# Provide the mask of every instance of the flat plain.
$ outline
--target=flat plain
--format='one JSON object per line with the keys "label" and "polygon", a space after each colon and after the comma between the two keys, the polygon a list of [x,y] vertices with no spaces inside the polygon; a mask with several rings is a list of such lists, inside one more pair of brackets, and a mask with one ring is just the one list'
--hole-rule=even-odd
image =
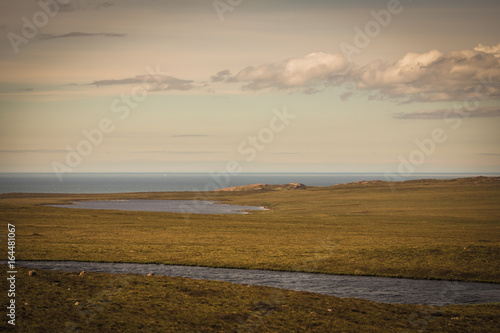
{"label": "flat plain", "polygon": [[[401,182],[361,182],[325,187],[266,186],[241,191],[136,193],[118,194],[4,194],[0,196],[0,209],[3,222],[16,225],[16,251],[18,260],[70,260],[116,262],[138,262],[298,271],[323,273],[489,282],[500,283],[500,177],[476,177],[451,180],[424,180]],[[110,303],[103,301],[92,322],[75,313],[75,305],[66,291],[56,287],[73,283],[75,278],[68,273],[43,272],[20,287],[20,293],[27,304],[19,314],[19,322],[28,331],[42,331],[48,317],[54,310],[63,317],[71,317],[83,331],[97,330],[108,321],[115,322],[117,330],[124,331],[118,322],[130,320],[146,330],[171,331],[197,323],[200,331],[280,331],[279,326],[288,331],[334,331],[419,331],[456,331],[455,323],[464,331],[499,331],[500,304],[466,306],[432,307],[384,304],[259,287],[237,286],[220,282],[154,277],[127,276],[122,278],[139,283],[124,285]],[[243,205],[266,206],[268,211],[254,211],[246,215],[211,215],[70,209],[45,206],[80,200],[121,200],[125,199],[196,199]],[[175,320],[161,320],[158,324],[143,318],[161,316],[147,309],[155,305],[168,310],[174,298],[183,296],[201,315],[188,314],[176,308]],[[79,304],[86,304],[104,290],[103,281],[121,279],[109,275],[89,274],[78,294]],[[58,295],[55,307],[41,307],[49,293]],[[174,297],[156,298],[167,285],[175,289]],[[355,315],[346,317],[343,309],[357,308]],[[225,318],[209,320],[208,313],[218,313]],[[133,312],[125,305],[126,301],[138,306]],[[122,300],[122,291],[131,294]],[[279,298],[268,296],[274,293],[282,294]],[[389,319],[394,325],[386,326]]]}

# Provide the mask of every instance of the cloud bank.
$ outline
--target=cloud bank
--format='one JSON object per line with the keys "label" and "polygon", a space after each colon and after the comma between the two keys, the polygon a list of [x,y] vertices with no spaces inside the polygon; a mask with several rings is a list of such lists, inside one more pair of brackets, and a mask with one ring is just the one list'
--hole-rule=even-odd
{"label": "cloud bank", "polygon": [[231,74],[229,70],[226,69],[218,72],[214,75],[210,77],[210,81],[213,82],[220,82],[229,79]]}
{"label": "cloud bank", "polygon": [[408,101],[439,101],[462,100],[475,96],[481,99],[498,98],[500,94],[498,87],[500,80],[500,45],[490,47],[479,44],[476,48],[469,50],[454,51],[444,54],[436,50],[425,53],[409,53],[393,64],[388,64],[381,61],[375,61],[366,66],[355,69],[349,73],[349,78],[355,82],[358,89],[377,93],[378,98],[389,98],[402,99]]}
{"label": "cloud bank", "polygon": [[[193,84],[192,86],[193,81],[180,79],[167,75],[160,75],[155,75],[155,81],[159,84],[155,84],[155,88],[150,90],[155,91],[180,90],[189,90],[194,88]],[[139,75],[131,78],[117,79],[100,80],[92,82],[91,85],[102,86],[118,85],[131,84],[138,84],[142,85],[145,81],[146,83],[150,77],[149,75]]]}
{"label": "cloud bank", "polygon": [[[378,59],[365,66],[350,65],[343,55],[318,52],[301,57],[288,59],[280,62],[261,65],[257,67],[249,66],[230,77],[229,70],[220,71],[211,77],[211,82],[243,82],[242,90],[277,90],[300,91],[307,93],[318,92],[328,87],[346,84],[354,84],[357,90],[367,92],[371,99],[395,99],[404,102],[464,100],[474,96],[480,99],[499,99],[500,92],[500,45],[488,46],[480,44],[476,48],[443,53],[435,49],[424,53],[408,53],[394,63],[388,63]],[[348,99],[352,93],[341,98]]]}
{"label": "cloud bank", "polygon": [[[348,62],[343,55],[320,52],[312,53],[302,57],[291,58],[280,62],[266,64],[255,67],[249,66],[232,75],[229,69],[219,71],[210,77],[208,81],[198,82],[180,79],[167,75],[160,76],[160,84],[153,90],[190,90],[198,87],[205,87],[211,84],[242,83],[241,90],[246,91],[278,91],[301,92],[307,94],[317,93],[329,87],[349,87],[349,91],[339,96],[343,100],[347,100],[359,92],[366,94],[368,99],[391,99],[404,103],[418,102],[463,101],[473,98],[479,101],[500,99],[500,45],[488,46],[480,44],[475,48],[445,53],[435,50],[422,53],[408,53],[393,63],[376,60],[362,67]],[[121,79],[99,80],[90,84],[98,85],[141,84],[146,76],[141,75],[134,77]],[[43,35],[42,39],[90,36],[121,37],[125,34],[104,33],[94,34],[76,32],[63,35]],[[414,114],[396,115],[397,118],[408,119],[412,117],[431,119],[442,116],[443,110],[434,110]],[[483,108],[472,116],[488,117],[498,111]]]}
{"label": "cloud bank", "polygon": [[84,37],[98,36],[111,37],[123,37],[127,36],[127,34],[115,33],[92,33],[76,32],[73,32],[69,33],[60,35],[52,34],[39,34],[38,37],[39,39],[44,40],[60,38]]}
{"label": "cloud bank", "polygon": [[309,54],[303,57],[288,59],[282,62],[263,65],[256,68],[251,66],[242,70],[229,80],[233,82],[248,82],[242,88],[245,90],[259,90],[268,88],[281,90],[285,89],[294,90],[300,89],[306,92],[319,86],[325,84],[331,84],[339,77],[339,73],[346,69],[348,65],[348,60],[342,55],[319,52]]}
{"label": "cloud bank", "polygon": [[399,113],[394,115],[394,118],[401,119],[442,119],[453,118],[476,117],[500,117],[500,107],[478,107],[471,111],[467,111],[466,109],[459,110],[449,109],[440,109],[428,110],[406,113]]}
{"label": "cloud bank", "polygon": [[49,7],[50,5],[53,11],[55,6],[57,6],[57,10],[61,12],[72,12],[82,10],[97,10],[114,6],[114,4],[112,1],[94,0],[71,0],[66,4],[62,4],[58,2],[56,5],[49,2]]}

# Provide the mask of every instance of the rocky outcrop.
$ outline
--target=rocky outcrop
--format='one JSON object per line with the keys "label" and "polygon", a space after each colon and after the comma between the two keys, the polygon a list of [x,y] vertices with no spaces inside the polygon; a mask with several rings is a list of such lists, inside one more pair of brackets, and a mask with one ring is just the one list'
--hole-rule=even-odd
{"label": "rocky outcrop", "polygon": [[380,180],[375,180],[367,181],[363,180],[361,181],[352,182],[348,183],[344,183],[332,185],[332,187],[339,186],[351,186],[368,185],[372,185],[386,183]]}
{"label": "rocky outcrop", "polygon": [[252,191],[261,190],[270,185],[268,185],[264,183],[258,183],[260,184],[255,184],[239,186],[224,188],[216,190],[217,191]]}
{"label": "rocky outcrop", "polygon": [[270,185],[263,183],[258,183],[260,184],[255,184],[239,186],[224,188],[215,191],[259,191],[266,190],[270,191],[283,190],[293,190],[306,189],[307,187],[306,185],[299,183],[291,183],[279,185]]}

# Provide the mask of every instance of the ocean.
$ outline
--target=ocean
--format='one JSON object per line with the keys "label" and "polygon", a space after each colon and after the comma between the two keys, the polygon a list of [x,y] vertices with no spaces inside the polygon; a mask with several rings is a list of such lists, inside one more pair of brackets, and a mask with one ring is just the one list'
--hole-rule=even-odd
{"label": "ocean", "polygon": [[79,173],[65,174],[63,180],[59,180],[55,174],[51,173],[0,173],[0,193],[111,193],[144,192],[202,191],[211,190],[226,187],[262,183],[270,184],[301,183],[311,186],[329,186],[337,184],[366,180],[406,180],[430,178],[435,179],[446,179],[477,176],[480,174],[441,174],[421,173],[403,177],[395,175],[388,179],[385,174],[375,173],[243,173],[235,175],[228,175],[201,173]]}

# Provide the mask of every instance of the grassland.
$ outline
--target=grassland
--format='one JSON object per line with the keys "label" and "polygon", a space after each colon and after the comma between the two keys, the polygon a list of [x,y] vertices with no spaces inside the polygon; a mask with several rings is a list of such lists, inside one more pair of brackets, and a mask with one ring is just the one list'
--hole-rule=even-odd
{"label": "grassland", "polygon": [[[481,177],[446,181],[427,180],[398,183],[373,182],[339,185],[325,188],[289,189],[272,185],[255,191],[191,193],[75,194],[6,194],[0,196],[1,224],[11,223],[16,226],[17,260],[69,260],[123,262],[150,262],[221,267],[255,268],[343,274],[387,276],[432,279],[451,279],[500,283],[500,178]],[[271,288],[239,286],[226,283],[161,277],[115,276],[104,274],[86,274],[82,277],[60,272],[42,272],[30,278],[22,268],[19,277],[19,322],[24,324],[23,332],[57,332],[62,325],[70,325],[74,331],[218,331],[286,332],[371,331],[375,332],[436,331],[499,331],[500,305],[433,307],[381,304],[366,301],[279,290]],[[78,200],[133,199],[204,199],[236,204],[266,206],[269,211],[256,211],[246,215],[209,215],[65,209],[44,206]]]}
{"label": "grassland", "polygon": [[[9,194],[0,196],[0,209],[2,220],[17,225],[18,259],[29,260],[65,260],[141,262],[318,272],[327,273],[466,280],[500,282],[500,178],[476,178],[451,181],[418,181],[390,184],[383,182],[350,184],[324,188],[311,188],[303,190],[281,190],[270,187],[264,190],[240,192],[101,194],[91,195]],[[210,215],[67,209],[48,207],[43,205],[79,200],[142,199],[191,199],[196,197],[237,204],[266,206],[271,210],[253,212],[247,215]]]}
{"label": "grassland", "polygon": [[[156,276],[120,275],[89,273],[82,274],[62,272],[38,271],[36,276],[29,277],[26,269],[19,268],[17,276],[18,292],[16,298],[18,316],[15,329],[2,320],[0,330],[29,333],[54,332],[272,332],[486,332],[497,332],[499,328],[498,319],[500,311],[500,305],[448,306],[444,307],[382,304],[356,299],[342,299],[336,297],[255,286],[249,286],[220,282]],[[6,266],[0,266],[1,270],[6,270]]]}

